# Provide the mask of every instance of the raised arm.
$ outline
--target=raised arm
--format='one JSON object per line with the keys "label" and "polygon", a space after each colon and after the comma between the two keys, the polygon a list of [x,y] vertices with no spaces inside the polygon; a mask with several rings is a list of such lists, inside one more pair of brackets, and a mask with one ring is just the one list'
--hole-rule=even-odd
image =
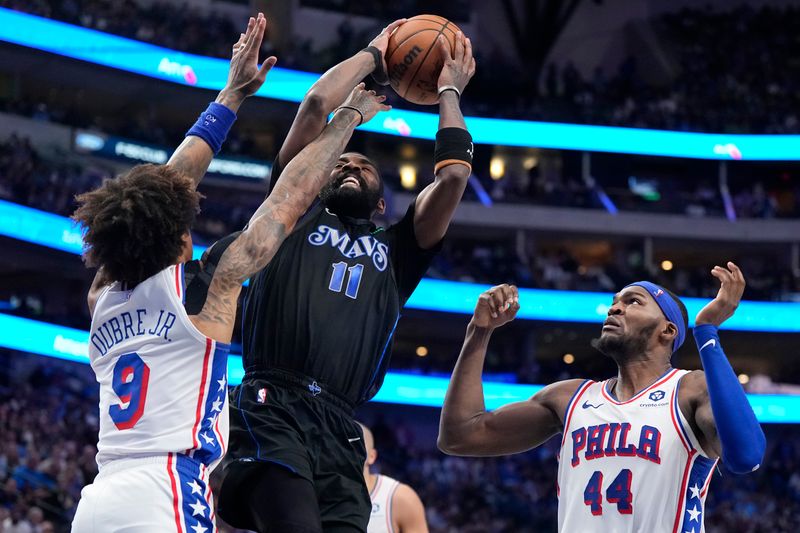
{"label": "raised arm", "polygon": [[721,457],[725,465],[734,473],[746,473],[756,470],[762,462],[766,444],[765,436],[741,386],[721,346],[718,331],[719,326],[733,314],[743,295],[745,280],[741,271],[734,263],[729,262],[726,268],[716,266],[711,273],[720,280],[721,286],[717,296],[699,312],[695,320],[694,334],[704,370],[692,372],[682,379],[679,399],[682,409],[706,453],[712,457]]}
{"label": "raised arm", "polygon": [[357,125],[374,117],[377,112],[390,109],[383,102],[385,98],[365,89],[363,84],[358,84],[345,103],[347,107],[336,112],[319,137],[304,148],[285,169],[273,190],[254,214],[245,230],[231,243],[222,255],[215,270],[204,307],[192,320],[203,333],[218,340],[230,339],[234,321],[238,296],[242,282],[266,266],[302,214],[307,210],[322,188],[329,181],[331,172]]}
{"label": "raised arm", "polygon": [[276,62],[276,57],[268,57],[259,69],[258,62],[258,54],[266,26],[266,20],[260,12],[256,18],[250,17],[246,31],[233,47],[227,83],[215,100],[201,116],[171,157],[167,163],[193,179],[195,186],[199,184],[206,172],[211,161],[220,148],[235,118],[239,108],[245,99],[255,93],[263,84],[269,71]]}
{"label": "raised arm", "polygon": [[414,228],[419,246],[424,249],[429,249],[436,245],[444,236],[465,189],[471,172],[473,146],[471,137],[467,131],[459,103],[460,96],[475,72],[476,67],[470,40],[460,32],[456,36],[455,50],[452,54],[444,37],[439,37],[438,45],[441,53],[446,59],[438,81],[439,99],[439,131],[436,138],[435,169],[435,181],[423,190],[417,197],[415,209]]}
{"label": "raised arm", "polygon": [[538,446],[563,429],[562,417],[568,402],[580,384],[582,380],[569,380],[550,385],[526,401],[513,403],[490,412],[486,410],[482,382],[482,372],[488,343],[494,329],[512,320],[519,309],[518,292],[515,286],[501,285],[491,289],[480,296],[473,317],[468,326],[463,347],[450,380],[441,415],[438,442],[440,450],[451,455],[491,456],[522,452]]}
{"label": "raised arm", "polygon": [[279,152],[278,160],[284,167],[310,142],[318,136],[325,126],[330,113],[343,102],[353,88],[370,73],[375,73],[376,79],[387,70],[384,57],[388,44],[389,37],[396,28],[404,23],[406,19],[399,19],[386,27],[369,43],[368,47],[326,71],[312,86],[302,100],[292,125]]}

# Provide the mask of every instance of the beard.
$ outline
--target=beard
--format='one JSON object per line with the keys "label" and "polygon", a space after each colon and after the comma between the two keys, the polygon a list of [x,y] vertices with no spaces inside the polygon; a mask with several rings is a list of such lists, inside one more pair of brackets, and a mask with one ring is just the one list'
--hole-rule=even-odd
{"label": "beard", "polygon": [[[322,203],[334,214],[347,216],[353,218],[370,219],[381,197],[379,190],[371,190],[365,180],[360,175],[342,174],[335,178],[322,189],[319,196]],[[341,185],[347,176],[353,176],[359,183],[359,190],[350,187],[341,188]]]}
{"label": "beard", "polygon": [[655,330],[658,324],[652,324],[643,328],[635,335],[602,335],[598,338],[592,339],[591,346],[603,354],[619,362],[633,359],[645,353],[650,337]]}

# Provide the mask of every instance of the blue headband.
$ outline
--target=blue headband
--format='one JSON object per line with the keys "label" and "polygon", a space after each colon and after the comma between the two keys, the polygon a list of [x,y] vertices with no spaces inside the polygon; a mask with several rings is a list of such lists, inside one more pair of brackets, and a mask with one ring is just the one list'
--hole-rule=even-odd
{"label": "blue headband", "polygon": [[627,287],[638,286],[645,289],[653,298],[662,311],[665,317],[677,327],[678,332],[673,345],[673,353],[679,349],[685,340],[686,334],[686,325],[677,302],[660,286],[648,281],[639,281],[628,285]]}

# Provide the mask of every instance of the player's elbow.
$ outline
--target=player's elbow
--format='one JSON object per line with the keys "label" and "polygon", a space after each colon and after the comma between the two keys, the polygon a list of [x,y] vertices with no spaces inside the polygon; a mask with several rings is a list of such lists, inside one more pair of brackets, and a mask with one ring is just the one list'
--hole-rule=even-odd
{"label": "player's elbow", "polygon": [[301,103],[298,113],[308,116],[319,116],[326,117],[332,110],[334,106],[329,102],[329,98],[318,90],[312,87],[306,95]]}
{"label": "player's elbow", "polygon": [[465,165],[456,163],[443,167],[436,175],[436,181],[442,185],[463,186],[469,178],[471,174],[471,168]]}
{"label": "player's elbow", "polygon": [[724,450],[723,457],[723,461],[728,469],[737,474],[745,474],[753,472],[757,470],[763,462],[766,446],[766,440],[762,430],[759,427],[759,432],[755,439],[755,443],[748,446],[743,446],[737,449],[730,451]]}
{"label": "player's elbow", "polygon": [[450,428],[442,426],[440,429],[437,439],[437,447],[444,454],[457,456],[470,455],[471,451],[472,451],[468,440],[462,435]]}

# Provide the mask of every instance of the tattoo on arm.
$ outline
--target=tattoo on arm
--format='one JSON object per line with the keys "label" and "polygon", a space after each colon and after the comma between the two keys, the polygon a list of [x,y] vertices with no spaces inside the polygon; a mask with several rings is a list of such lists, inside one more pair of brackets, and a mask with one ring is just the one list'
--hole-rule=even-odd
{"label": "tattoo on arm", "polygon": [[232,324],[235,319],[236,306],[242,282],[265,267],[274,256],[281,244],[329,178],[331,170],[351,136],[357,122],[357,114],[339,112],[319,137],[306,147],[286,167],[272,191],[250,220],[248,226],[226,250],[221,257],[209,290],[206,302],[199,316],[201,320],[223,324]]}
{"label": "tattoo on arm", "polygon": [[176,170],[189,177],[194,181],[195,187],[199,184],[206,172],[210,163],[214,156],[212,149],[201,138],[189,135],[180,145],[173,154],[167,164]]}

